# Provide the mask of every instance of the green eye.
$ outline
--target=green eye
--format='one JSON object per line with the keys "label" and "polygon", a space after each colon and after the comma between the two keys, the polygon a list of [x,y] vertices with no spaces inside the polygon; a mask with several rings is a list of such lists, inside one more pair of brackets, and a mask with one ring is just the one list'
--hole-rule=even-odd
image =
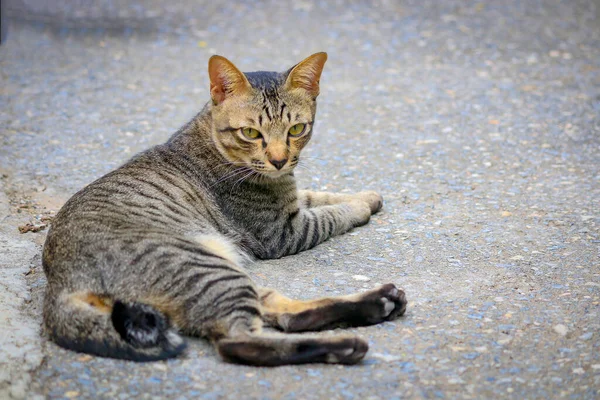
{"label": "green eye", "polygon": [[260,137],[261,135],[259,131],[253,128],[242,128],[242,132],[244,136],[250,139],[256,139]]}
{"label": "green eye", "polygon": [[291,127],[289,131],[289,135],[294,136],[300,136],[305,130],[306,125],[302,123],[300,123]]}

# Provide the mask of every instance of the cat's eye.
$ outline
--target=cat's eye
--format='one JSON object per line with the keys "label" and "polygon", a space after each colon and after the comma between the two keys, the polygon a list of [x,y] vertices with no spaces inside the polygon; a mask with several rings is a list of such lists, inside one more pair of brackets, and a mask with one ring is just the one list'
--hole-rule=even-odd
{"label": "cat's eye", "polygon": [[304,133],[306,126],[306,124],[300,123],[291,127],[288,132],[290,136],[299,136],[303,133]]}
{"label": "cat's eye", "polygon": [[256,139],[260,137],[261,135],[259,131],[253,128],[247,128],[249,127],[245,128],[242,128],[242,132],[245,137],[251,139]]}

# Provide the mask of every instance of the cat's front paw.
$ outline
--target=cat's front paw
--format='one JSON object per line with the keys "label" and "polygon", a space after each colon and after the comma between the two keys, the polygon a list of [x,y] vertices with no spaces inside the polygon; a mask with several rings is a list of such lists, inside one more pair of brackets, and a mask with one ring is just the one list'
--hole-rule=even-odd
{"label": "cat's front paw", "polygon": [[356,194],[355,196],[356,198],[365,202],[369,205],[371,214],[374,214],[381,210],[383,205],[383,200],[382,196],[378,193],[374,191],[364,191]]}
{"label": "cat's front paw", "polygon": [[369,222],[371,215],[371,210],[370,206],[367,202],[360,200],[353,200],[348,203],[351,208],[351,219],[353,227],[357,227],[365,225]]}

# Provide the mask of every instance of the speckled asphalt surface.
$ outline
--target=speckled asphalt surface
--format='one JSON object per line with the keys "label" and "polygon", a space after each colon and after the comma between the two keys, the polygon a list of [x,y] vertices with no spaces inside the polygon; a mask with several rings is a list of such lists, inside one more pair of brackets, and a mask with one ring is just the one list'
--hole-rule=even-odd
{"label": "speckled asphalt surface", "polygon": [[[194,339],[186,356],[166,362],[137,364],[72,353],[42,340],[43,362],[33,371],[26,397],[36,393],[52,398],[171,398],[175,399],[264,398],[340,399],[387,398],[557,398],[592,399],[600,397],[600,7],[596,1],[519,1],[490,2],[417,0],[402,2],[240,2],[180,1],[176,7],[149,0],[144,7],[128,2],[59,1],[63,6],[49,9],[45,2],[23,19],[23,2],[13,1],[9,40],[0,47],[0,158],[3,190],[8,194],[10,215],[4,220],[18,238],[42,247],[45,231],[20,235],[16,226],[51,214],[76,190],[153,144],[160,143],[194,115],[208,98],[207,58],[216,52],[231,59],[243,70],[283,70],[313,52],[325,50],[330,56],[323,75],[316,134],[305,154],[307,167],[298,170],[299,186],[334,191],[378,190],[385,197],[385,208],[370,224],[297,256],[254,264],[249,270],[259,283],[301,298],[350,293],[392,281],[405,289],[410,302],[406,316],[397,321],[351,330],[369,341],[371,349],[363,363],[352,367],[313,365],[264,369],[224,364],[207,343]],[[38,256],[21,261],[32,268],[27,277],[32,293],[22,313],[38,324],[44,279]]]}

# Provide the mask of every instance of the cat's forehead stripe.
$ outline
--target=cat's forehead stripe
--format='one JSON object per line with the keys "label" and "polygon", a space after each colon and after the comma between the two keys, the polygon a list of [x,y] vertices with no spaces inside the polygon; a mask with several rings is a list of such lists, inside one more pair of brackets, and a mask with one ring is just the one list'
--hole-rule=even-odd
{"label": "cat's forehead stripe", "polygon": [[282,100],[281,104],[280,115],[280,119],[283,119],[283,115],[284,111],[287,106]]}

